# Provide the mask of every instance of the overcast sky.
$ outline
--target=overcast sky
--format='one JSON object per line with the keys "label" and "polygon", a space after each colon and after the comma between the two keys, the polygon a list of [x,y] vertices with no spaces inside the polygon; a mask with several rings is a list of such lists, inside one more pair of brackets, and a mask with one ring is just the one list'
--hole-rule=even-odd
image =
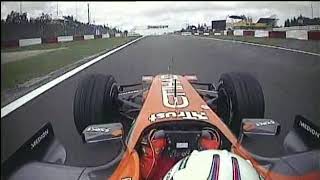
{"label": "overcast sky", "polygon": [[210,2],[205,1],[187,2],[115,2],[53,2],[5,2],[1,1],[1,19],[5,19],[8,13],[14,10],[19,12],[21,3],[22,12],[27,12],[29,17],[38,17],[42,12],[50,14],[55,18],[57,15],[57,4],[59,16],[66,15],[72,15],[80,21],[84,22],[88,22],[87,13],[87,3],[90,4],[91,21],[94,20],[96,24],[107,24],[110,26],[129,30],[135,26],[158,25],[169,25],[170,29],[177,29],[185,26],[187,23],[192,24],[205,23],[210,26],[212,20],[217,20],[224,19],[229,15],[239,15],[244,14],[252,17],[255,23],[261,17],[269,17],[276,14],[279,19],[278,25],[283,25],[286,18],[301,15],[311,17],[312,13],[311,8],[312,3],[314,17],[320,17],[320,3],[316,1],[289,1],[273,2],[275,1],[257,2],[216,2],[218,1]]}

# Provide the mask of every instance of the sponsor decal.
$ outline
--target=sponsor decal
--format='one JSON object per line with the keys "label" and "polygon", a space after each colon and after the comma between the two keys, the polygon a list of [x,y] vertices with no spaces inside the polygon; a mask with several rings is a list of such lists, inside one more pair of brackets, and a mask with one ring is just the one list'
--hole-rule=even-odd
{"label": "sponsor decal", "polygon": [[124,178],[120,179],[122,180],[132,180],[132,178],[130,177],[126,177]]}
{"label": "sponsor decal", "polygon": [[[182,85],[178,78],[178,76],[174,75],[162,75],[160,76],[162,88],[161,86],[162,94],[162,98],[164,106],[170,108],[184,108],[188,106],[189,104],[188,98],[187,98]],[[176,89],[176,97],[174,93],[174,92]]]}
{"label": "sponsor decal", "polygon": [[108,133],[110,130],[110,128],[106,128],[96,127],[89,127],[85,130],[88,132],[103,132]]}
{"label": "sponsor decal", "polygon": [[30,144],[31,148],[31,150],[35,148],[49,133],[49,130],[47,129],[38,137]]}
{"label": "sponsor decal", "polygon": [[153,76],[142,76],[142,81],[147,82],[152,82],[153,78]]}
{"label": "sponsor decal", "polygon": [[188,142],[183,142],[181,143],[176,143],[176,148],[188,148]]}
{"label": "sponsor decal", "polygon": [[[139,90],[131,90],[133,91],[122,92],[124,93],[119,93],[119,95],[123,95],[137,93],[141,91]],[[144,90],[144,89],[143,88],[143,90]]]}
{"label": "sponsor decal", "polygon": [[184,119],[199,120],[208,120],[208,118],[205,112],[188,111],[184,111],[180,112],[168,111],[170,112],[162,112],[151,114],[149,118],[150,121],[153,122],[160,120],[172,118],[180,118]]}
{"label": "sponsor decal", "polygon": [[272,120],[268,120],[270,121],[260,122],[256,123],[256,125],[257,127],[269,125],[275,124],[276,123]]}
{"label": "sponsor decal", "polygon": [[320,137],[320,133],[318,132],[314,129],[305,123],[301,121],[299,121],[299,126],[306,130],[307,131],[311,134],[319,139]]}

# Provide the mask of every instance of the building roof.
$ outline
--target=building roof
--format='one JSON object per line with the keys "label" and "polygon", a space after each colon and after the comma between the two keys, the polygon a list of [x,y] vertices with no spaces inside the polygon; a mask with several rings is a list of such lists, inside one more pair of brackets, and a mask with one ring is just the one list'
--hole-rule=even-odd
{"label": "building roof", "polygon": [[277,19],[273,18],[261,18],[256,22],[259,23],[271,24]]}
{"label": "building roof", "polygon": [[243,17],[235,15],[231,15],[230,17],[229,15],[229,18],[236,19],[243,19]]}
{"label": "building roof", "polygon": [[226,22],[226,20],[214,20],[211,22]]}

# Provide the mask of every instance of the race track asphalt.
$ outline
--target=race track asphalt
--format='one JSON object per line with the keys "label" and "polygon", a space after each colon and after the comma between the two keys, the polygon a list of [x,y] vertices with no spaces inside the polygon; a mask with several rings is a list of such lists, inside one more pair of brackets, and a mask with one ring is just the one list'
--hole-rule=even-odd
{"label": "race track asphalt", "polygon": [[259,138],[249,149],[261,155],[273,156],[282,154],[282,140],[292,125],[295,114],[301,114],[320,125],[320,57],[282,50],[235,43],[204,39],[197,37],[168,35],[166,36],[153,36],[147,37],[117,52],[68,79],[1,119],[1,161],[5,160],[37,130],[45,123],[49,121],[52,123],[56,136],[67,149],[67,165],[93,166],[105,163],[113,158],[119,147],[112,144],[84,145],[76,131],[73,120],[73,99],[77,82],[87,74],[94,73],[112,74],[120,84],[139,81],[144,74],[153,75],[160,73],[166,73],[172,56],[174,60],[174,72],[178,74],[187,73],[197,74],[198,78],[202,81],[217,82],[221,73],[233,71],[243,71],[252,73],[260,82],[265,95],[266,111],[265,116],[279,121],[282,125],[281,134],[277,137],[267,137]]}

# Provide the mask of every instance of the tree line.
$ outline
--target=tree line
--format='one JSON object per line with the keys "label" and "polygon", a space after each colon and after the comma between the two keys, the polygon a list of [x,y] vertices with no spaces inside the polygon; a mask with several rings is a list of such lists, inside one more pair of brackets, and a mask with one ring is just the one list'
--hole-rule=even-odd
{"label": "tree line", "polygon": [[300,14],[300,16],[286,19],[285,22],[284,26],[287,27],[294,26],[298,26],[315,25],[320,25],[320,19],[319,17],[313,18],[312,19],[307,17],[305,17]]}
{"label": "tree line", "polygon": [[122,32],[122,31],[114,27],[112,28],[105,25],[99,25],[84,23],[77,20],[72,16],[64,16],[60,19],[53,19],[50,14],[43,13],[37,17],[28,17],[26,12],[20,13],[15,11],[11,11],[11,13],[7,15],[6,19],[1,20],[1,40],[12,40],[25,38],[46,37],[59,36],[68,35],[70,36],[75,35],[96,34],[97,31],[99,34],[103,34],[108,33],[113,36],[117,33],[122,33],[126,34],[127,31]]}
{"label": "tree line", "polygon": [[[6,16],[8,17],[4,20],[5,19],[1,19],[1,23],[4,24],[42,24],[53,23],[55,22],[50,14],[44,13],[43,13],[39,16],[34,18],[32,17],[28,18],[26,12],[20,13],[15,11],[11,11],[11,13]],[[84,25],[88,25],[88,23],[83,23],[79,21],[77,21],[73,16],[67,15],[69,16],[63,16],[63,19],[57,20],[56,21],[59,21],[64,23],[79,24]],[[111,30],[115,32],[119,33],[121,32],[120,30],[116,28],[112,28]],[[104,28],[109,29],[110,29],[110,28],[104,25],[103,26]],[[98,25],[96,26],[100,26],[102,25]]]}

